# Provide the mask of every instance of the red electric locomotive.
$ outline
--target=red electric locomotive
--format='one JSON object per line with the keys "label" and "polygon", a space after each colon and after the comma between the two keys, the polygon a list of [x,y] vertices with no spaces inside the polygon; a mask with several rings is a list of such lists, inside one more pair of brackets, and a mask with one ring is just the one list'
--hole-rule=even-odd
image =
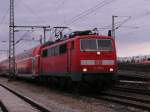
{"label": "red electric locomotive", "polygon": [[95,82],[110,82],[114,80],[115,80],[116,76],[117,68],[115,43],[113,38],[109,36],[103,36],[93,33],[90,31],[76,31],[78,32],[74,32],[68,36],[67,35],[64,39],[53,42],[48,42],[45,44],[34,48],[24,53],[17,56],[16,57],[16,71],[19,73],[16,75],[25,76],[40,77],[44,77],[53,79],[54,78],[60,80],[58,81],[63,81],[58,79],[64,79],[64,80],[68,79],[77,82]]}
{"label": "red electric locomotive", "polygon": [[100,36],[92,34],[85,34],[79,33],[81,34],[76,34],[71,38],[56,43],[51,45],[46,46],[41,49],[41,65],[41,72],[40,74],[44,75],[48,75],[64,77],[70,77],[74,81],[84,81],[95,80],[106,80],[106,79],[110,80],[114,78],[117,71],[116,58],[116,52],[114,40],[110,37],[106,36]]}

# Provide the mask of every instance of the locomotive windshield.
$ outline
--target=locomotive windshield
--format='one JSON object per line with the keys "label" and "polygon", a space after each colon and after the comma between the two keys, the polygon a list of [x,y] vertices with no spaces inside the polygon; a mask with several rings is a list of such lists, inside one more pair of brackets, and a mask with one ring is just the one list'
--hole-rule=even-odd
{"label": "locomotive windshield", "polygon": [[110,39],[81,39],[81,51],[112,51],[112,40]]}

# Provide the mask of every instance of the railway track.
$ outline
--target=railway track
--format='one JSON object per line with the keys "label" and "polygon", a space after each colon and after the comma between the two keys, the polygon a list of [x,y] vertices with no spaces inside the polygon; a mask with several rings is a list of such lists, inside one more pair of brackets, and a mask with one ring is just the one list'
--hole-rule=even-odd
{"label": "railway track", "polygon": [[150,81],[150,68],[149,70],[150,66],[150,65],[138,64],[131,64],[123,63],[119,63],[118,66],[119,70],[118,68],[118,75],[121,80],[127,80],[142,81]]}
{"label": "railway track", "polygon": [[150,72],[150,68],[149,70],[150,67],[150,64],[146,65],[147,64],[141,64],[127,63],[118,63],[118,66],[119,70],[124,70],[131,71],[144,72]]}
{"label": "railway track", "polygon": [[128,87],[116,86],[113,88],[111,89],[117,91],[122,91],[130,93],[135,93],[143,95],[147,95],[150,96],[150,90],[148,89],[141,89],[130,87],[132,88]]}
{"label": "railway track", "polygon": [[[2,84],[0,84],[0,86],[4,88],[10,92],[11,93],[20,98],[20,99],[24,101],[28,104],[29,104],[34,108],[41,112],[49,112],[51,111],[47,109],[41,105],[29,98],[25,96],[24,96],[17,92]],[[9,112],[6,107],[4,111],[5,112]],[[16,105],[17,105],[17,104],[16,103]],[[4,106],[5,106],[5,105],[4,104]]]}
{"label": "railway track", "polygon": [[131,97],[127,96],[120,95],[116,94],[108,93],[104,93],[99,96],[95,96],[92,98],[101,99],[99,100],[104,100],[115,103],[121,104],[126,106],[133,107],[144,110],[146,110],[150,111],[150,107],[149,103],[150,105],[150,100],[145,100]]}
{"label": "railway track", "polygon": [[97,99],[104,100],[115,103],[117,103],[131,107],[134,107],[139,109],[146,110],[150,111],[150,90],[132,89],[134,88],[117,87],[115,87],[109,90],[107,90],[103,92],[99,95],[92,96],[92,97]]}
{"label": "railway track", "polygon": [[126,80],[139,81],[150,81],[150,77],[139,76],[138,74],[138,76],[134,75],[135,76],[132,75],[120,74],[118,75],[120,80]]}
{"label": "railway track", "polygon": [[[144,90],[132,88],[126,87],[117,86],[111,89],[112,90],[105,91],[99,95],[89,95],[91,96],[87,95],[83,95],[89,98],[91,97],[92,98],[103,100],[110,101],[108,102],[118,103],[126,106],[133,107],[140,109],[146,110],[150,111],[150,90],[146,90],[146,89]],[[42,112],[49,112],[49,110],[44,110],[45,108],[38,105],[39,104],[33,103],[32,101],[28,101],[31,102],[31,105],[34,105],[32,106],[38,109]],[[17,94],[17,96],[21,97],[23,96],[17,93],[12,90],[9,89],[11,88],[5,87],[6,86],[0,84],[0,86],[1,86],[13,92],[13,94]],[[29,99],[25,97],[25,101],[27,101],[31,99]],[[82,94],[81,97],[83,96]],[[23,99],[24,101],[24,98]]]}
{"label": "railway track", "polygon": [[8,112],[8,111],[2,102],[0,100],[0,112]]}

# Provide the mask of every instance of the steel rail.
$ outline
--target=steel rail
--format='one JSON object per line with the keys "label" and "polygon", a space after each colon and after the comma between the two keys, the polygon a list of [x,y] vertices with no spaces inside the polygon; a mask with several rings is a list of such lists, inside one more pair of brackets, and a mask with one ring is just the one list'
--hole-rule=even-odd
{"label": "steel rail", "polygon": [[143,95],[147,95],[150,96],[150,90],[146,89],[138,89],[134,88],[126,87],[114,86],[116,87],[112,88],[112,90],[125,91],[123,92],[135,93]]}
{"label": "steel rail", "polygon": [[146,110],[150,111],[150,107],[149,103],[143,103],[142,101],[138,102],[140,101],[137,102],[137,100],[134,100],[127,97],[123,97],[125,98],[116,95],[116,96],[105,94],[104,94],[100,96],[95,96],[91,98],[93,98],[100,99],[98,100],[103,100],[111,102],[120,104],[128,106],[133,107],[140,109]]}
{"label": "steel rail", "polygon": [[42,112],[51,112],[51,111],[44,107],[40,104],[25,96],[21,94],[6,86],[2,84],[0,84],[0,86],[4,88],[10,92],[17,96],[29,104],[37,109]]}

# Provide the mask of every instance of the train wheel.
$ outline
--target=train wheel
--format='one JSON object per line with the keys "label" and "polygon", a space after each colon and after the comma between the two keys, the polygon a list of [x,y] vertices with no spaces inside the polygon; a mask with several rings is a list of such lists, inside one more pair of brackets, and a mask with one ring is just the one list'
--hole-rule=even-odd
{"label": "train wheel", "polygon": [[73,87],[72,88],[73,84],[72,81],[69,79],[67,78],[63,81],[65,81],[65,90],[68,90],[70,92],[71,91]]}
{"label": "train wheel", "polygon": [[86,83],[80,82],[73,82],[73,92],[77,94],[83,94],[87,92],[87,87],[85,86],[88,86],[84,84]]}
{"label": "train wheel", "polygon": [[60,89],[65,90],[67,85],[67,83],[66,79],[62,78],[60,80]]}
{"label": "train wheel", "polygon": [[34,82],[37,84],[39,84],[39,76],[34,76]]}

